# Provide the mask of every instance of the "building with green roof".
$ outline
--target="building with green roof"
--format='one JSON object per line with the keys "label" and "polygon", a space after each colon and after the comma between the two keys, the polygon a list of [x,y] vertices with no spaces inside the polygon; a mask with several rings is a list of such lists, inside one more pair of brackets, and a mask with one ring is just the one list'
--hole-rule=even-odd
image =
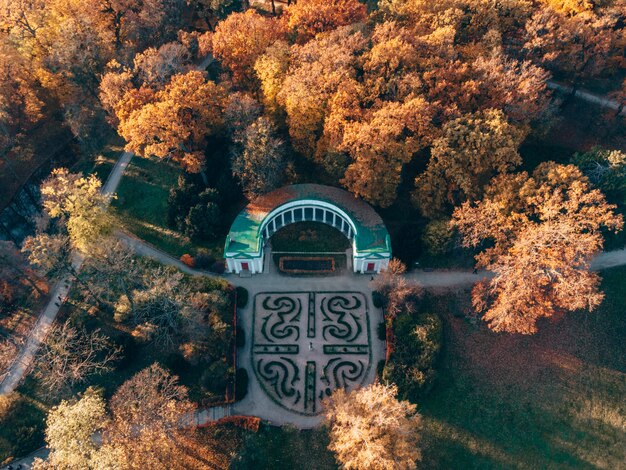
{"label": "building with green roof", "polygon": [[234,273],[248,272],[253,274],[263,272],[264,248],[266,243],[276,231],[289,224],[305,221],[321,222],[330,225],[343,233],[352,242],[353,260],[353,271],[361,273],[377,273],[386,268],[391,257],[391,247],[389,234],[380,216],[366,203],[348,192],[338,188],[314,184],[298,184],[281,188],[259,197],[250,203],[235,219],[226,240],[224,252],[228,271]]}

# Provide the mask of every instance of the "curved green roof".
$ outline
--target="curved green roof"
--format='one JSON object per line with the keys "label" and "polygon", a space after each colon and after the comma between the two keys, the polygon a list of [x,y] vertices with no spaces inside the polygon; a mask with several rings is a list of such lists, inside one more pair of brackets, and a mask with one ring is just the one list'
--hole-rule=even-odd
{"label": "curved green roof", "polygon": [[356,251],[360,253],[391,253],[390,236],[381,218],[370,205],[346,191],[335,187],[313,184],[298,184],[281,188],[259,197],[250,203],[237,217],[233,223],[226,241],[224,253],[226,257],[244,257],[260,252],[262,240],[261,228],[265,219],[270,213],[284,205],[289,203],[308,200],[328,203],[343,211],[353,223],[356,229],[355,240]]}

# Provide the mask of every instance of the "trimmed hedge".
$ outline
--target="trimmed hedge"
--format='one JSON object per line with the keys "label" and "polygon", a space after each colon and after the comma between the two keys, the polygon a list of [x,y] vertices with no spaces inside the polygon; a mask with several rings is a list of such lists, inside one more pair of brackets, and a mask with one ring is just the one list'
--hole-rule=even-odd
{"label": "trimmed hedge", "polygon": [[245,345],[245,332],[241,327],[237,326],[236,331],[236,346],[239,348],[243,348]]}
{"label": "trimmed hedge", "polygon": [[383,294],[377,291],[373,291],[372,294],[372,300],[374,307],[378,308],[382,308],[384,306],[385,302],[385,298]]}
{"label": "trimmed hedge", "polygon": [[243,287],[239,286],[237,288],[236,286],[237,300],[237,307],[239,308],[243,308],[247,305],[249,297],[249,294],[247,289]]}
{"label": "trimmed hedge", "polygon": [[238,401],[242,400],[247,394],[248,390],[248,385],[249,379],[248,375],[247,370],[239,367],[236,371],[236,379],[235,400]]}
{"label": "trimmed hedge", "polygon": [[377,333],[378,339],[382,341],[386,340],[386,323],[384,322],[379,322],[377,329]]}
{"label": "trimmed hedge", "polygon": [[399,390],[399,397],[415,402],[428,393],[433,386],[436,374],[435,369],[435,364],[441,348],[442,336],[442,326],[440,318],[436,314],[428,313],[422,313],[413,315],[408,313],[400,313],[393,322],[395,342],[392,346],[392,351],[382,375],[383,380],[396,383]]}

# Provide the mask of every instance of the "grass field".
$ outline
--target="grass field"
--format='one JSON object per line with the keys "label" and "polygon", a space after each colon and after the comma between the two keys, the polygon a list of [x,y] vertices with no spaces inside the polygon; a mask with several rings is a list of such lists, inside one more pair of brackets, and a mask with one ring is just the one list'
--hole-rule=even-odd
{"label": "grass field", "polygon": [[499,335],[487,331],[485,327],[452,314],[459,308],[470,308],[462,301],[451,301],[442,307],[445,323],[446,341],[437,385],[420,407],[424,417],[424,464],[426,468],[600,468],[613,469],[622,468],[626,459],[626,361],[626,347],[623,341],[626,331],[626,319],[623,314],[626,303],[626,267],[603,272],[606,299],[598,311],[590,314],[574,313],[553,322],[545,322],[537,335],[530,337]]}
{"label": "grass field", "polygon": [[170,163],[162,161],[158,162],[151,160],[134,157],[127,169],[117,191],[117,199],[112,202],[113,209],[121,224],[126,230],[162,250],[177,257],[186,253],[195,254],[199,248],[207,249],[213,257],[221,257],[223,249],[222,240],[211,243],[196,244],[180,233],[167,227],[168,196],[170,188],[174,187],[182,170]]}

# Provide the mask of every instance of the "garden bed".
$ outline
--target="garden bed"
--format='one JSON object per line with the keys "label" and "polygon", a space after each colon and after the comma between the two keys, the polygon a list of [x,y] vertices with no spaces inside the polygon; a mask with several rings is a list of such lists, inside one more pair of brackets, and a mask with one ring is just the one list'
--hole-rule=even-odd
{"label": "garden bed", "polygon": [[279,268],[282,272],[292,274],[326,273],[331,273],[335,272],[335,261],[333,257],[309,257],[287,256],[281,256],[279,263]]}

